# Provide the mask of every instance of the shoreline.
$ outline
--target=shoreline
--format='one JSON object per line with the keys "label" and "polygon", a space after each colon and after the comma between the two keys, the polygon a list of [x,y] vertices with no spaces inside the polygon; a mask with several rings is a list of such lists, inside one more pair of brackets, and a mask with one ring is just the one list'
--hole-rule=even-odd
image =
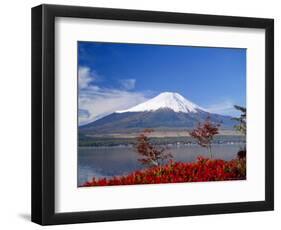
{"label": "shoreline", "polygon": [[[137,139],[135,138],[129,138],[103,137],[95,138],[87,136],[79,136],[78,145],[80,147],[86,146],[93,147],[97,147],[126,146],[133,146],[137,143]],[[148,136],[149,140],[151,144],[161,146],[165,146],[190,145],[197,144],[197,141],[193,138],[189,136],[164,137],[152,137]],[[216,135],[212,141],[213,144],[231,144],[236,143],[245,144],[246,142],[246,138],[245,136],[237,135]]]}
{"label": "shoreline", "polygon": [[[122,145],[104,146],[98,146],[92,145],[94,146],[89,145],[85,145],[81,146],[78,145],[78,148],[84,149],[89,148],[101,148],[99,149],[108,148],[134,148],[134,145],[130,144],[126,144],[128,145]],[[201,147],[197,145],[199,144],[194,143],[190,143],[186,144],[181,143],[179,144],[169,144],[163,145],[159,144],[159,146],[176,147],[196,147],[194,146]],[[211,145],[216,146],[220,146],[237,145],[243,145],[247,143],[245,142],[228,142],[226,143],[214,143]]]}

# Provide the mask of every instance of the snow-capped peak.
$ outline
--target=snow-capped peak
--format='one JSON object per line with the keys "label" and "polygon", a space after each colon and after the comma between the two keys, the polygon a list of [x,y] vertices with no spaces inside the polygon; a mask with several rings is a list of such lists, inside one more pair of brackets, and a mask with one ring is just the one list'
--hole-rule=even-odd
{"label": "snow-capped peak", "polygon": [[193,113],[197,113],[199,111],[206,111],[206,110],[193,103],[189,101],[178,93],[170,92],[164,92],[149,100],[126,110],[118,111],[115,112],[117,113],[132,112],[155,111],[161,109],[167,108],[172,110],[175,112]]}

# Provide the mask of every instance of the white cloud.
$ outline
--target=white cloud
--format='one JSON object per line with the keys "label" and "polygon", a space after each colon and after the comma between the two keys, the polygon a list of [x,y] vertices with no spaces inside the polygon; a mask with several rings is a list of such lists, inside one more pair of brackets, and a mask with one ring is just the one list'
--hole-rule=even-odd
{"label": "white cloud", "polygon": [[91,74],[91,69],[88,67],[82,67],[80,66],[78,70],[79,87],[81,89],[83,89],[89,87],[90,83],[94,81],[95,78],[94,77],[92,73]]}
{"label": "white cloud", "polygon": [[[85,124],[110,114],[118,110],[122,110],[127,109],[138,104],[147,100],[147,99],[143,93],[131,92],[119,90],[105,89],[96,89],[90,88],[92,89],[84,90],[80,91],[79,102],[79,110],[85,111],[80,116],[79,112],[79,125]],[[89,116],[85,116],[86,113]]]}
{"label": "white cloud", "polygon": [[140,92],[133,92],[129,90],[134,89],[136,83],[136,79],[126,79],[120,80],[121,85],[123,89],[116,89],[102,88],[94,85],[96,78],[96,74],[88,67],[79,67],[78,73],[79,79],[79,125],[85,124],[103,117],[112,113],[118,110],[124,110],[136,105],[147,100],[145,94]]}
{"label": "white cloud", "polygon": [[211,105],[205,107],[209,112],[224,115],[235,116],[239,115],[239,113],[234,107],[235,103],[229,100],[224,100],[226,101],[221,102]]}
{"label": "white cloud", "polygon": [[122,86],[125,90],[131,90],[135,88],[136,80],[137,79],[123,79],[121,80],[120,81],[120,82]]}

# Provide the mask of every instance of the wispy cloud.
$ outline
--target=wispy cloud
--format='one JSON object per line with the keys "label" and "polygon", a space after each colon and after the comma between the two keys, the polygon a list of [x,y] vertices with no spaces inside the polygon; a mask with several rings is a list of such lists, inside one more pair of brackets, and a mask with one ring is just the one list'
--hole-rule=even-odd
{"label": "wispy cloud", "polygon": [[209,111],[209,112],[224,115],[235,116],[239,114],[237,110],[234,107],[235,103],[233,101],[229,100],[227,100],[214,104],[207,106],[204,107]]}
{"label": "wispy cloud", "polygon": [[93,80],[94,82],[94,77],[91,73],[91,71],[89,67],[86,67],[82,66],[80,67],[79,67],[78,71],[79,87],[81,89],[83,89],[89,87],[90,84]]}
{"label": "wispy cloud", "polygon": [[96,120],[112,113],[118,110],[124,110],[136,105],[147,100],[148,99],[145,92],[136,92],[130,91],[135,87],[136,81],[135,79],[125,79],[119,82],[121,83],[121,89],[113,89],[101,87],[95,85],[95,80],[97,76],[94,71],[87,67],[79,67],[78,73],[79,75],[79,125],[82,125]]}
{"label": "wispy cloud", "polygon": [[124,79],[120,80],[120,82],[122,86],[125,90],[131,90],[135,88],[136,80],[137,79],[132,79],[132,78],[130,79]]}
{"label": "wispy cloud", "polygon": [[98,119],[102,117],[112,113],[118,110],[122,110],[127,109],[148,99],[141,93],[132,92],[128,92],[120,90],[102,89],[98,89],[96,90],[91,90],[91,92],[85,92],[80,93],[79,102],[79,109],[82,110],[87,111],[88,116],[82,115],[86,113],[79,115],[79,125],[84,124]]}

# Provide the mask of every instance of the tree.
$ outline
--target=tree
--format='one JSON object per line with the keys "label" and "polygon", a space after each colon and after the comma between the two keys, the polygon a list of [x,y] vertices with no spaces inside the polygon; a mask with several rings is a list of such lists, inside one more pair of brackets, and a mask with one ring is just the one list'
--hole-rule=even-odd
{"label": "tree", "polygon": [[[235,105],[234,104],[234,108],[240,111],[241,113],[240,117],[234,118],[232,119],[236,121],[237,121],[238,124],[236,125],[234,125],[234,129],[241,133],[242,133],[242,135],[246,136],[246,127],[247,129],[246,120],[246,108],[241,106]],[[240,159],[245,159],[246,157],[246,144],[243,148],[242,147],[238,153],[237,152],[237,157]]]}
{"label": "tree", "polygon": [[246,108],[241,106],[235,105],[234,104],[234,108],[240,111],[241,113],[240,117],[236,118],[234,118],[232,119],[238,122],[238,124],[233,127],[236,129],[236,130],[244,135],[246,135]]}
{"label": "tree", "polygon": [[162,164],[169,159],[173,158],[173,156],[169,153],[165,147],[157,147],[151,143],[151,141],[148,135],[155,130],[151,129],[145,129],[137,138],[136,151],[137,149],[138,154],[142,156],[142,158],[139,158],[138,161],[145,165],[154,166],[158,166]]}
{"label": "tree", "polygon": [[210,121],[210,117],[208,116],[204,122],[205,123],[198,123],[197,127],[190,132],[189,131],[190,136],[194,138],[200,146],[207,148],[209,152],[211,158],[213,158],[212,149],[211,151],[212,143],[213,139],[215,135],[219,133],[219,130],[220,124],[215,124]]}

